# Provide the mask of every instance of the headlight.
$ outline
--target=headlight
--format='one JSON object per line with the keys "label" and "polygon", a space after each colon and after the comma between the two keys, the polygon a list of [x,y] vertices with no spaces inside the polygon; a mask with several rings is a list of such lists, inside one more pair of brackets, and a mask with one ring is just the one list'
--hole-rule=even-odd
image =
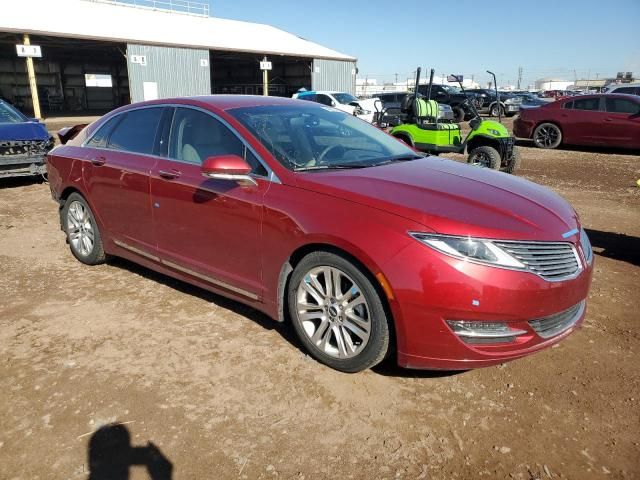
{"label": "headlight", "polygon": [[487,240],[476,239],[469,237],[463,237],[413,232],[408,232],[412,237],[424,244],[442,253],[461,259],[494,266],[521,269],[526,269],[525,265],[491,242]]}
{"label": "headlight", "polygon": [[581,228],[580,235],[580,241],[584,256],[587,264],[591,264],[593,257],[593,252],[591,244],[589,239],[584,229],[585,228]]}
{"label": "headlight", "polygon": [[491,134],[495,136],[501,136],[501,134],[498,130],[492,129],[487,129],[487,131]]}
{"label": "headlight", "polygon": [[522,103],[522,98],[518,97],[516,97],[505,100],[504,104],[517,104]]}

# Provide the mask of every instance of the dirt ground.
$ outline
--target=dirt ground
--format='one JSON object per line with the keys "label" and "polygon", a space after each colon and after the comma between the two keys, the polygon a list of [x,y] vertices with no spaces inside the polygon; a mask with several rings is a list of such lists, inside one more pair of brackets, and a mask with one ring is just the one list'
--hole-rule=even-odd
{"label": "dirt ground", "polygon": [[301,353],[290,326],[277,324],[251,309],[118,259],[97,267],[83,266],[72,257],[59,228],[56,207],[45,184],[23,179],[0,181],[0,415],[0,479],[222,479],[336,479],[547,479],[640,479],[640,313],[640,189],[634,184],[640,177],[640,155],[584,150],[543,151],[523,145],[520,175],[556,190],[574,205],[590,233],[596,254],[596,269],[584,327],[554,348],[508,364],[457,374],[403,370],[389,363],[355,376],[334,372]]}

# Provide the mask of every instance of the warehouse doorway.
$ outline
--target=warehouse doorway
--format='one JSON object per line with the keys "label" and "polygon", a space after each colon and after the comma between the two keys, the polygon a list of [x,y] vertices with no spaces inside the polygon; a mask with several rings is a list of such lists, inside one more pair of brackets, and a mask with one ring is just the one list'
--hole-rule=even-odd
{"label": "warehouse doorway", "polygon": [[[42,58],[34,58],[37,85],[42,114],[46,116],[83,115],[100,115],[120,106],[130,103],[125,44],[45,36],[31,35],[31,44],[41,46]],[[11,33],[0,33],[0,96],[14,105],[29,116],[34,115],[25,59],[17,57],[15,44],[23,44],[22,35]]]}
{"label": "warehouse doorway", "polygon": [[[260,63],[264,55],[256,54],[210,51],[210,60],[212,94],[232,94],[263,95],[263,81]],[[269,96],[290,97],[302,88],[311,89],[311,77],[312,59],[294,57],[267,55],[267,59],[272,63],[272,69],[269,73]]]}

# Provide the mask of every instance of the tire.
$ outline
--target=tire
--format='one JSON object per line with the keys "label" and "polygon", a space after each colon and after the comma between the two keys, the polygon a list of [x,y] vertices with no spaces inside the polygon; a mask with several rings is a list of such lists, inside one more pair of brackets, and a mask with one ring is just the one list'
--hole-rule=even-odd
{"label": "tire", "polygon": [[521,162],[520,153],[518,148],[514,146],[511,157],[507,161],[507,165],[500,170],[506,173],[513,174],[519,167]]}
{"label": "tire", "polygon": [[479,164],[484,167],[496,170],[499,170],[501,166],[501,158],[499,152],[491,146],[480,146],[469,152],[468,163],[473,164]]}
{"label": "tire", "polygon": [[535,128],[533,135],[533,140],[536,147],[546,149],[554,149],[561,145],[562,141],[562,133],[559,127],[552,123],[542,123]]}
{"label": "tire", "polygon": [[[380,297],[372,283],[360,269],[344,257],[324,251],[317,251],[307,255],[298,263],[291,276],[287,292],[290,317],[297,335],[306,350],[312,357],[330,367],[343,372],[354,373],[373,367],[384,359],[389,350],[390,336],[389,321]],[[336,278],[339,286],[339,295],[335,295],[335,286]],[[331,277],[330,286],[327,290],[326,277]]]}
{"label": "tire", "polygon": [[68,198],[63,208],[61,218],[63,231],[65,232],[72,253],[76,259],[85,264],[90,265],[95,265],[103,263],[106,258],[100,232],[96,221],[94,215],[85,199],[79,193],[72,193]]}
{"label": "tire", "polygon": [[505,113],[503,107],[496,104],[492,106],[491,106],[489,114],[493,117],[498,117],[500,113],[503,117]]}
{"label": "tire", "polygon": [[465,118],[465,114],[464,110],[460,107],[454,107],[452,108],[454,115],[454,122],[458,123],[463,122]]}
{"label": "tire", "polygon": [[393,137],[401,141],[407,145],[413,148],[414,146],[410,139],[408,138],[404,135],[398,135]]}

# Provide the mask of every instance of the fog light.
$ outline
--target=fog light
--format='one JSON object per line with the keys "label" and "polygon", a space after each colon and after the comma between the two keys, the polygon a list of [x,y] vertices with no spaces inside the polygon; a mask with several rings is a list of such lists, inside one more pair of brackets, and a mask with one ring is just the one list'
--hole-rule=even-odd
{"label": "fog light", "polygon": [[512,329],[506,323],[500,322],[466,321],[458,321],[448,320],[447,323],[454,333],[466,343],[474,344],[499,343],[506,343],[515,341],[516,337],[528,333],[524,330]]}

